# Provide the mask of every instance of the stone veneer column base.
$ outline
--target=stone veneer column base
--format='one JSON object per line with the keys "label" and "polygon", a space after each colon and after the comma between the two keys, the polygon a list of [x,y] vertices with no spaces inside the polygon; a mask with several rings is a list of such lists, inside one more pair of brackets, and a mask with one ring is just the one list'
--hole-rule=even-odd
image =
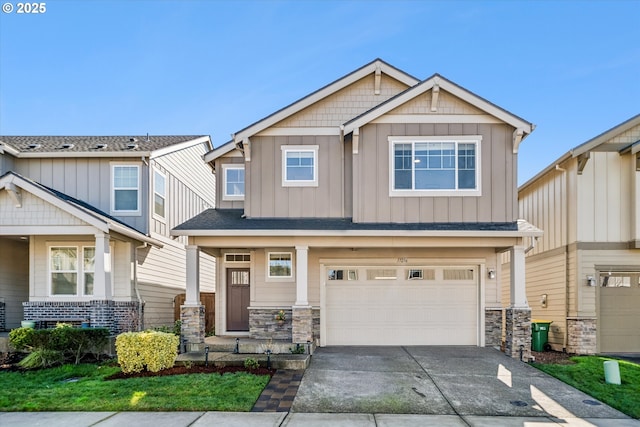
{"label": "stone veneer column base", "polygon": [[574,354],[595,354],[597,349],[597,319],[593,318],[574,318],[567,318],[568,341],[566,349],[567,353]]}
{"label": "stone veneer column base", "polygon": [[527,308],[508,308],[505,310],[506,332],[505,353],[509,356],[515,358],[519,358],[522,350],[522,360],[528,362],[531,358],[531,309]]}
{"label": "stone veneer column base", "polygon": [[295,305],[292,309],[292,343],[302,343],[302,344],[313,341],[313,312],[312,307],[297,307]]}
{"label": "stone veneer column base", "polygon": [[187,351],[200,351],[204,344],[205,330],[205,309],[204,305],[181,305],[181,339],[187,341]]}
{"label": "stone veneer column base", "polygon": [[5,303],[1,301],[0,302],[0,331],[6,330],[5,329],[6,325]]}
{"label": "stone veneer column base", "polygon": [[485,347],[495,347],[500,348],[502,343],[503,310],[502,308],[485,308]]}

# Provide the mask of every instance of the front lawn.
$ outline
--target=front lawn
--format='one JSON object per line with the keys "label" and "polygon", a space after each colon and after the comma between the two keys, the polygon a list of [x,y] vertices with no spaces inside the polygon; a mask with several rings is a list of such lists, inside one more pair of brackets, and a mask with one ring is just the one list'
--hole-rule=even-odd
{"label": "front lawn", "polygon": [[576,364],[547,364],[535,363],[531,365],[584,392],[618,410],[634,418],[640,418],[640,365],[628,361],[618,360],[620,368],[621,385],[605,384],[603,361],[616,359],[595,356],[577,356],[570,359]]}
{"label": "front lawn", "polygon": [[241,372],[230,374],[194,374],[122,379],[105,381],[105,378],[120,371],[118,367],[84,364],[86,365],[69,365],[36,371],[20,372],[0,372],[0,411],[250,411],[270,378],[267,374],[259,376]]}

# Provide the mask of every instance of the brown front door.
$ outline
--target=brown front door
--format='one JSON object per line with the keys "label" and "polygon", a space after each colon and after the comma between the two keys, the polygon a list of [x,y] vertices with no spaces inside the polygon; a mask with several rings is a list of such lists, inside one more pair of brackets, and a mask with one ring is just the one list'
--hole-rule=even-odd
{"label": "brown front door", "polygon": [[249,312],[248,307],[250,303],[250,295],[249,268],[236,268],[234,269],[227,269],[227,331],[249,331]]}

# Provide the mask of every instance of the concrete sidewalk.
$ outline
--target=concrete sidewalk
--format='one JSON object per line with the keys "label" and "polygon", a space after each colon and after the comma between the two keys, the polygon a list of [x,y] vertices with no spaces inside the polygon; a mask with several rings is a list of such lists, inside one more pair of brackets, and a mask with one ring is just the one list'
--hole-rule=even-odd
{"label": "concrete sidewalk", "polygon": [[497,427],[505,426],[548,427],[556,426],[575,427],[640,427],[640,422],[632,419],[608,418],[567,418],[533,417],[431,415],[369,414],[267,413],[192,412],[34,412],[30,413],[20,412],[0,413],[0,425],[15,427],[110,427],[130,426],[143,427],[191,427],[218,426],[233,427],[292,426],[309,427],[322,426],[343,427],[421,426],[446,427],[450,426]]}

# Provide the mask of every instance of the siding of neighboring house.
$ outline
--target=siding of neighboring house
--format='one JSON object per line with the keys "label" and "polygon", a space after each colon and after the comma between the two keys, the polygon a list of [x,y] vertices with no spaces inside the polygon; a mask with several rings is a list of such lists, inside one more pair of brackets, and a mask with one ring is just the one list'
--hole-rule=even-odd
{"label": "siding of neighboring house", "polygon": [[[365,126],[360,133],[360,153],[353,156],[354,168],[354,179],[357,183],[354,192],[354,222],[397,222],[401,223],[430,222],[509,222],[517,219],[517,202],[515,196],[516,187],[515,176],[516,155],[511,152],[513,127],[501,124],[374,124]],[[435,136],[457,135],[481,135],[481,196],[451,197],[389,197],[389,136]]]}
{"label": "siding of neighboring house", "polygon": [[169,326],[174,324],[173,303],[175,296],[179,294],[184,293],[184,289],[174,287],[160,286],[156,284],[152,284],[143,282],[139,282],[138,286],[141,298],[145,301],[144,312],[144,328],[151,328],[161,326]]}
{"label": "siding of neighboring house", "polygon": [[29,243],[10,239],[0,238],[0,302],[4,303],[5,317],[4,329],[18,328],[23,317],[22,302],[28,300],[29,294],[29,284],[28,280],[29,262]]}
{"label": "siding of neighboring house", "polygon": [[111,163],[135,164],[140,166],[141,193],[141,214],[137,216],[116,216],[119,220],[143,233],[147,233],[148,203],[144,196],[148,193],[148,167],[143,162],[129,158],[29,158],[25,159],[16,159],[15,171],[41,184],[83,201],[107,213],[111,211]]}
{"label": "siding of neighboring house", "polygon": [[0,175],[2,175],[7,172],[13,169],[13,156],[6,154],[0,153]]}

